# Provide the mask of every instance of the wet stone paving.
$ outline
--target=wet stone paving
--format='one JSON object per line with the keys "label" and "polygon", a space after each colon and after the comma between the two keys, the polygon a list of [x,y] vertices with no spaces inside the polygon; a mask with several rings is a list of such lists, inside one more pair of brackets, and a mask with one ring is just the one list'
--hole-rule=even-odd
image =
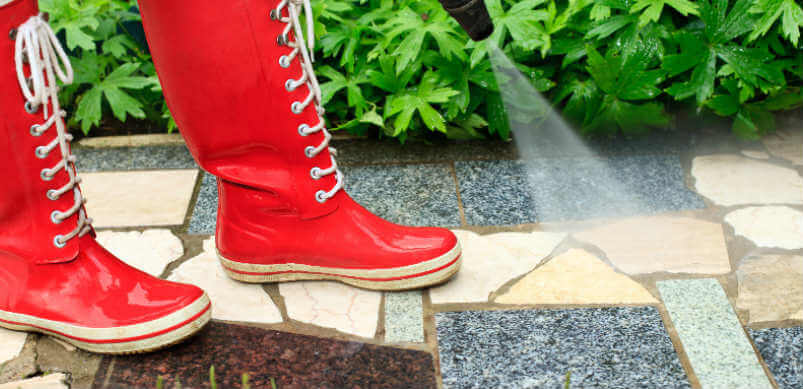
{"label": "wet stone paving", "polygon": [[757,141],[740,140],[716,128],[655,133],[638,139],[590,140],[584,150],[535,145],[522,152],[514,142],[410,143],[406,144],[343,138],[335,141],[349,193],[366,208],[396,223],[450,227],[463,246],[463,265],[456,277],[446,284],[419,291],[388,293],[363,290],[331,282],[300,282],[277,285],[244,284],[227,278],[216,258],[214,240],[217,199],[216,179],[198,168],[178,134],[85,139],[74,146],[90,216],[94,218],[99,242],[126,262],[155,276],[200,285],[213,299],[212,323],[191,340],[156,353],[117,357],[93,355],[46,337],[0,329],[0,388],[157,388],[208,388],[212,366],[218,388],[241,388],[246,374],[251,388],[454,388],[803,388],[803,120],[791,118],[775,133]]}

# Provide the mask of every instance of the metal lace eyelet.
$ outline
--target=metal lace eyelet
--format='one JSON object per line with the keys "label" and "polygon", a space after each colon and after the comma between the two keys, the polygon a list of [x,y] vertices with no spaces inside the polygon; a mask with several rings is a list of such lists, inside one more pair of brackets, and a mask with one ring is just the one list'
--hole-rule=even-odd
{"label": "metal lace eyelet", "polygon": [[25,108],[26,112],[30,114],[34,114],[38,111],[39,107],[39,105],[34,105],[29,101],[28,100],[25,104]]}
{"label": "metal lace eyelet", "polygon": [[46,196],[49,199],[53,201],[55,201],[59,199],[59,197],[56,190],[51,189],[47,191]]}
{"label": "metal lace eyelet", "polygon": [[290,65],[290,60],[288,56],[282,55],[279,59],[279,65],[284,68],[288,68]]}
{"label": "metal lace eyelet", "polygon": [[304,152],[308,159],[309,158],[312,158],[316,155],[313,154],[315,150],[315,147],[311,146],[307,146],[304,151]]}
{"label": "metal lace eyelet", "polygon": [[41,131],[40,133],[39,130],[40,126],[37,124],[35,124],[30,127],[30,132],[32,136],[37,136],[37,137],[42,135]]}
{"label": "metal lace eyelet", "polygon": [[320,190],[315,194],[315,198],[319,203],[323,203],[327,201],[326,194],[326,192],[322,190]]}
{"label": "metal lace eyelet", "polygon": [[291,106],[291,111],[296,114],[299,114],[303,112],[303,108],[300,102],[296,101],[297,102],[293,102]]}
{"label": "metal lace eyelet", "polygon": [[56,247],[58,248],[62,248],[66,246],[66,242],[63,242],[61,239],[64,237],[61,235],[56,235],[54,238],[53,242]]}
{"label": "metal lace eyelet", "polygon": [[42,159],[46,158],[48,156],[48,152],[46,147],[42,146],[38,146],[40,147],[36,147],[35,152],[36,157]]}
{"label": "metal lace eyelet", "polygon": [[13,28],[9,30],[9,35],[8,35],[11,41],[12,39],[12,41],[16,40],[17,32],[18,32],[16,28]]}
{"label": "metal lace eyelet", "polygon": [[58,217],[58,215],[61,213],[58,211],[53,211],[50,216],[51,221],[55,224],[60,224],[63,220]]}
{"label": "metal lace eyelet", "polygon": [[278,20],[279,20],[279,14],[278,10],[274,9],[272,9],[269,14],[270,15],[270,19],[275,21]]}
{"label": "metal lace eyelet", "polygon": [[47,169],[43,169],[40,173],[40,178],[44,181],[49,181],[53,179],[53,176],[48,174],[48,170]]}
{"label": "metal lace eyelet", "polygon": [[277,37],[277,44],[281,46],[283,46],[287,44],[288,43],[288,39],[286,35],[284,34],[282,34]]}
{"label": "metal lace eyelet", "polygon": [[293,92],[296,87],[296,86],[293,79],[288,79],[287,81],[286,79],[285,87],[288,92]]}
{"label": "metal lace eyelet", "polygon": [[301,124],[300,126],[299,124],[298,131],[299,135],[304,136],[308,136],[308,133],[306,132],[310,127],[306,124]]}
{"label": "metal lace eyelet", "polygon": [[317,167],[313,167],[310,171],[310,177],[316,180],[320,179],[321,177],[320,173],[321,169]]}

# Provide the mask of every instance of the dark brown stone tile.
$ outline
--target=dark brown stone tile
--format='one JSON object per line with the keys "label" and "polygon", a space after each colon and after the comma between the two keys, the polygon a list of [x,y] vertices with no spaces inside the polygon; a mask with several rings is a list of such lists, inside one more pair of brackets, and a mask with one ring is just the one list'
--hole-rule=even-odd
{"label": "dark brown stone tile", "polygon": [[240,388],[242,373],[249,373],[251,388],[270,388],[270,378],[274,378],[279,389],[300,388],[436,388],[433,358],[427,352],[381,346],[351,341],[344,341],[213,322],[196,337],[180,345],[158,352],[150,354],[105,358],[94,383],[94,388],[155,388],[157,376],[164,376],[164,388],[173,388],[178,378],[183,388],[209,388],[209,366],[214,365],[218,388]]}

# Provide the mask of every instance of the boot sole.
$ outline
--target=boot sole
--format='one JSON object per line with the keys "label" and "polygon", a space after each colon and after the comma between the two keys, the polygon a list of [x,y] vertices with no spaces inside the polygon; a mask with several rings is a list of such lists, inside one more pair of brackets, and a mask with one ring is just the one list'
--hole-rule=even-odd
{"label": "boot sole", "polygon": [[195,334],[199,330],[211,319],[211,302],[205,293],[193,303],[175,312],[151,321],[123,327],[97,328],[78,326],[0,310],[0,327],[21,331],[36,332],[55,337],[86,351],[104,354],[135,354],[153,351],[179,343]]}
{"label": "boot sole", "polygon": [[337,281],[364,289],[391,291],[417,289],[437,285],[447,281],[459,270],[461,263],[461,248],[458,242],[450,251],[434,259],[408,266],[392,268],[366,269],[338,268],[324,267],[293,263],[275,264],[270,265],[247,263],[230,259],[223,256],[218,252],[218,257],[227,275],[236,280],[249,283],[267,283],[310,280],[328,280]]}

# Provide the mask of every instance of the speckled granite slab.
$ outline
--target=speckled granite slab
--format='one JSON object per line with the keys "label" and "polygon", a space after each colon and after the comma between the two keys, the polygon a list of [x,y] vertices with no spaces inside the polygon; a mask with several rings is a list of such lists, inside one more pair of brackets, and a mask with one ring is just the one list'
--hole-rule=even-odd
{"label": "speckled granite slab", "polygon": [[762,389],[772,387],[752,348],[736,315],[718,281],[713,279],[659,281],[657,285],[664,303],[670,315],[693,369],[703,388]]}
{"label": "speckled granite slab", "polygon": [[384,304],[385,310],[385,341],[390,343],[407,342],[423,342],[424,340],[422,291],[418,290],[413,291],[393,292],[386,292]]}
{"label": "speckled granite slab", "polygon": [[803,388],[803,328],[799,327],[789,328],[771,328],[755,330],[748,330],[762,357],[772,373],[780,389],[796,389]]}
{"label": "speckled granite slab", "polygon": [[218,190],[215,176],[204,172],[201,185],[198,194],[195,205],[193,209],[188,229],[188,233],[193,234],[214,234],[215,230],[217,213],[218,199]]}
{"label": "speckled granite slab", "polygon": [[77,158],[77,167],[79,172],[88,172],[122,170],[176,169],[183,169],[198,168],[187,148],[183,145],[161,145],[159,146],[101,148],[75,147],[73,151]]}
{"label": "speckled granite slab", "polygon": [[[342,169],[346,179],[346,190],[359,203],[372,212],[392,222],[408,225],[427,226],[459,226],[460,222],[456,188],[448,165],[436,164],[402,166],[390,165],[378,165],[355,167],[346,167]],[[214,234],[217,208],[217,190],[214,177],[209,174],[205,174],[189,227],[189,233],[198,234]]]}
{"label": "speckled granite slab", "polygon": [[619,217],[705,207],[702,199],[685,186],[684,173],[678,156],[673,154],[653,155],[616,155],[604,158],[541,158],[513,161],[489,161],[455,162],[462,200],[468,224],[473,225],[509,225],[548,221],[579,220],[601,217]]}
{"label": "speckled granite slab", "polygon": [[209,368],[214,364],[217,388],[239,388],[243,372],[249,375],[251,388],[271,388],[270,379],[274,378],[278,388],[436,388],[433,357],[426,352],[329,339],[213,322],[197,336],[186,342],[159,352],[140,355],[105,357],[92,385],[94,389],[155,388],[157,376],[164,376],[163,388],[173,388],[178,378],[183,388],[208,388]]}
{"label": "speckled granite slab", "polygon": [[652,307],[619,307],[592,309],[490,311],[445,312],[436,314],[440,361],[444,385],[450,388],[563,388],[567,372],[571,372],[571,388],[690,388],[689,382],[665,330],[658,311]]}
{"label": "speckled granite slab", "polygon": [[398,224],[421,226],[460,226],[460,221],[455,182],[448,165],[444,164],[400,165],[376,165],[356,167],[347,167],[342,169],[346,179],[346,190],[359,203],[379,216]]}

